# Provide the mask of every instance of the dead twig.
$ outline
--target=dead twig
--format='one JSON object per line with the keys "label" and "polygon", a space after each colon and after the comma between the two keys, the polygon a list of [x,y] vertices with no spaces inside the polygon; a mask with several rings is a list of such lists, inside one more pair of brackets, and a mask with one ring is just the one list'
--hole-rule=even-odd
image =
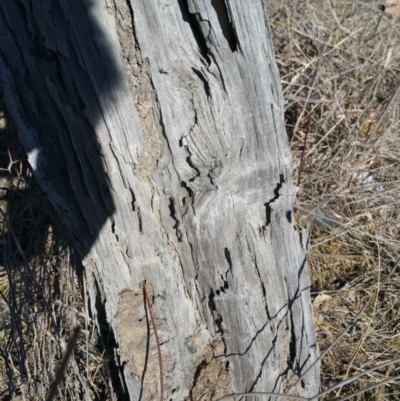
{"label": "dead twig", "polygon": [[160,343],[155,323],[155,318],[152,309],[150,300],[149,289],[147,285],[148,284],[144,284],[143,288],[147,306],[150,315],[153,328],[156,340],[158,355],[159,362],[160,378],[160,401],[163,401],[164,397],[164,388],[163,369],[163,365],[161,351]]}

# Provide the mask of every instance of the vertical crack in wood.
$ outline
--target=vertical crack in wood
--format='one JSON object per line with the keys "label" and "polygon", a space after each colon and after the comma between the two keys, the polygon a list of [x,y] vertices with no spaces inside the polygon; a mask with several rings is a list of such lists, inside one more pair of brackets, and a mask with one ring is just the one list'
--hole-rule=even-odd
{"label": "vertical crack in wood", "polygon": [[173,197],[170,197],[169,200],[169,204],[168,206],[170,211],[170,215],[173,220],[175,223],[173,227],[173,228],[175,231],[176,236],[178,240],[178,242],[182,242],[182,233],[180,229],[179,228],[181,224],[180,220],[179,219],[176,214],[175,205],[175,201]]}
{"label": "vertical crack in wood", "polygon": [[209,84],[206,78],[206,75],[202,73],[203,72],[199,70],[193,67],[192,66],[192,71],[196,74],[203,84],[204,90],[206,94],[207,98],[211,97],[210,88]]}
{"label": "vertical crack in wood", "polygon": [[[214,300],[215,294],[213,290],[211,289],[209,294],[208,297],[208,305],[214,320],[214,323],[216,327],[217,328],[216,333],[220,334],[222,341],[223,339],[224,331],[222,327],[222,320],[223,322],[222,316],[218,311],[215,304]],[[226,348],[225,351],[226,353]]]}
{"label": "vertical crack in wood", "polygon": [[187,192],[189,196],[191,203],[192,207],[193,205],[194,199],[194,195],[193,190],[185,183],[187,182],[181,181],[181,187],[184,188]]}
{"label": "vertical crack in wood", "polygon": [[216,13],[224,36],[227,41],[232,52],[237,51],[238,43],[235,30],[230,17],[227,6],[226,2],[223,0],[211,0],[211,4],[214,9]]}
{"label": "vertical crack in wood", "polygon": [[[295,293],[294,293],[292,298],[288,302],[288,313],[290,321],[290,334],[289,349],[287,365],[299,378],[301,374],[301,370],[298,364],[298,357],[301,356],[297,354],[297,346],[298,342],[296,338],[296,328],[293,307],[297,299],[299,299],[299,289],[297,288]],[[287,288],[287,292],[290,293],[289,285],[285,277],[285,281]]]}
{"label": "vertical crack in wood", "polygon": [[230,252],[228,248],[226,246],[224,249],[224,255],[227,262],[229,266],[229,270],[228,271],[232,273],[232,260]]}
{"label": "vertical crack in wood", "polygon": [[116,341],[114,332],[109,325],[107,319],[107,314],[105,308],[105,300],[103,295],[102,297],[102,284],[99,280],[99,278],[95,276],[93,282],[96,291],[95,308],[99,333],[100,334],[99,339],[104,351],[105,362],[109,373],[113,390],[117,397],[117,401],[128,401],[130,400],[124,374],[124,363],[120,360],[120,356],[117,351],[118,346]]}
{"label": "vertical crack in wood", "polygon": [[208,52],[208,48],[206,40],[206,35],[204,33],[200,24],[199,17],[198,13],[192,12],[189,7],[189,0],[178,0],[178,2],[183,20],[189,24],[193,33],[193,36],[197,44],[200,54],[210,63]]}
{"label": "vertical crack in wood", "polygon": [[279,181],[276,186],[274,190],[274,197],[272,198],[266,203],[264,205],[266,209],[266,224],[263,228],[267,227],[271,222],[271,215],[272,211],[271,208],[271,204],[275,202],[279,197],[280,196],[279,191],[282,187],[282,186],[285,182],[284,174],[280,174],[279,177]]}
{"label": "vertical crack in wood", "polygon": [[267,296],[265,286],[263,281],[261,277],[261,273],[260,273],[258,265],[256,260],[253,261],[253,262],[261,288],[263,296],[264,302],[264,306],[268,321],[272,321],[271,320],[270,314],[268,308]]}
{"label": "vertical crack in wood", "polygon": [[139,206],[137,206],[137,214],[139,225],[139,230],[140,234],[144,235],[143,234],[143,225],[141,213]]}

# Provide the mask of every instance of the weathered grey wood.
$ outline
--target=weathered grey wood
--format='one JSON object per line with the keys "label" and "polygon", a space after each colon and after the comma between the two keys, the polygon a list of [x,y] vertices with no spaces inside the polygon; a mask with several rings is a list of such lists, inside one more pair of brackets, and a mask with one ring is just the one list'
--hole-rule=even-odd
{"label": "weathered grey wood", "polygon": [[[283,119],[283,103],[266,12],[262,0],[130,0],[114,0],[71,2],[55,0],[23,0],[0,3],[0,83],[37,179],[65,219],[83,257],[89,285],[92,312],[96,314],[95,299],[97,280],[110,324],[117,339],[124,376],[131,399],[156,400],[159,391],[157,350],[152,332],[147,351],[148,330],[145,315],[142,281],[152,286],[157,327],[162,343],[166,400],[210,400],[234,391],[266,391],[285,392],[318,356],[309,291],[310,283],[305,256],[307,233],[294,229],[291,213],[296,192],[290,177],[290,156]],[[292,393],[311,397],[318,392],[319,367],[317,363]]]}

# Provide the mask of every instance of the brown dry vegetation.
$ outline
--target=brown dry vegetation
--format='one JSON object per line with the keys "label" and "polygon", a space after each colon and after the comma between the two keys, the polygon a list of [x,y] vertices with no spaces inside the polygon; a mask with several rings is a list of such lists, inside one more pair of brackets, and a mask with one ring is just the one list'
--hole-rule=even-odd
{"label": "brown dry vegetation", "polygon": [[[322,353],[353,320],[361,308],[369,302],[368,308],[335,346],[322,358],[322,390],[326,389],[346,378],[398,357],[400,349],[400,285],[400,267],[384,282],[399,260],[400,145],[397,139],[400,132],[400,23],[395,19],[388,19],[377,1],[329,0],[269,0],[268,10],[284,93],[286,125],[293,155],[293,178],[300,188],[296,206],[298,223],[311,222],[311,241],[309,265],[312,276],[315,321]],[[97,329],[85,306],[84,275],[65,236],[62,224],[35,182],[17,139],[11,120],[0,103],[0,237],[0,399],[20,398],[36,400],[44,398],[75,327],[79,325],[83,328],[57,399],[114,399],[110,377],[114,377],[112,355],[107,355],[107,326],[100,326],[104,335],[97,341]],[[395,363],[361,377],[353,383],[324,398],[342,397],[400,374]],[[400,379],[353,397],[358,400],[400,400]]]}
{"label": "brown dry vegetation", "polygon": [[1,97],[0,102],[0,400],[44,400],[66,350],[67,344],[78,325],[82,329],[66,372],[65,378],[60,385],[57,399],[64,400],[90,399],[95,400],[110,399],[109,392],[112,364],[104,353],[105,345],[100,343],[96,327],[85,306],[83,291],[84,273],[75,258],[61,221],[37,184],[16,135],[16,130]]}
{"label": "brown dry vegetation", "polygon": [[[357,322],[322,360],[322,388],[326,389],[341,380],[399,356],[400,348],[400,275],[399,267],[379,291],[379,287],[399,260],[400,150],[400,23],[395,19],[389,19],[383,13],[384,9],[377,1],[331,0],[282,0],[267,2],[274,43],[285,99],[285,117],[293,158],[293,178],[299,187],[297,215],[299,221],[311,220],[311,244],[308,261],[312,277],[315,320],[321,352],[325,350],[350,323],[360,309],[372,298],[370,305]],[[375,383],[400,374],[398,363],[360,378],[354,383],[326,397],[327,401],[335,396],[350,394]],[[353,398],[360,400],[400,400],[400,379]]]}

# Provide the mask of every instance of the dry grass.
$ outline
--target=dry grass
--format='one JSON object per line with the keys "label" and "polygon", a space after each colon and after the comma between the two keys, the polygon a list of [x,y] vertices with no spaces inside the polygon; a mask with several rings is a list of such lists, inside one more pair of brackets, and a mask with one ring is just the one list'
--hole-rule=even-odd
{"label": "dry grass", "polygon": [[65,400],[89,399],[94,400],[110,399],[110,386],[106,360],[102,352],[103,347],[96,345],[97,333],[96,327],[85,306],[83,287],[84,277],[83,272],[69,245],[62,223],[33,178],[32,173],[17,139],[14,127],[0,99],[0,270],[0,400],[34,400],[45,399],[65,352],[67,344],[78,325],[82,329],[56,399]]}
{"label": "dry grass", "polygon": [[[287,128],[293,157],[293,176],[299,188],[297,215],[299,222],[313,215],[311,248],[309,254],[309,264],[312,276],[315,319],[321,351],[328,347],[368,300],[372,295],[375,299],[356,324],[322,361],[322,388],[326,389],[341,380],[399,356],[400,350],[400,278],[398,270],[378,293],[378,287],[399,259],[400,150],[400,23],[385,17],[377,1],[331,0],[267,1],[275,48],[284,92]],[[334,394],[344,396],[400,373],[395,364],[363,377]],[[400,380],[354,397],[358,400],[400,400]]]}

